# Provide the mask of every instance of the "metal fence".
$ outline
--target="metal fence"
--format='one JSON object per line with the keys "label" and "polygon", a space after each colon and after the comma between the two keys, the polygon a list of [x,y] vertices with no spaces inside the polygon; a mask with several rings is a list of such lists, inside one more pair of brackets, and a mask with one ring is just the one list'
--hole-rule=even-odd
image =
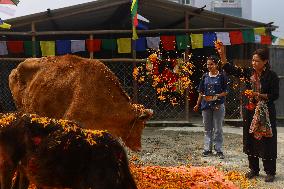
{"label": "metal fence", "polygon": [[[190,95],[189,103],[186,103],[185,97],[180,97],[178,104],[173,106],[169,101],[161,102],[157,97],[156,91],[153,88],[150,83],[146,82],[137,85],[137,102],[141,104],[145,105],[145,107],[153,109],[155,113],[152,119],[154,121],[166,120],[169,121],[186,121],[187,114],[186,107],[188,105],[189,114],[193,114],[192,109],[196,102],[196,96],[197,94],[195,90]],[[20,61],[4,60],[0,60],[0,77],[1,85],[0,89],[1,93],[1,104],[2,112],[12,111],[16,110],[11,93],[9,89],[8,82],[8,77],[12,69],[18,65]],[[119,79],[124,90],[128,93],[131,98],[134,98],[134,81],[132,75],[134,64],[129,62],[113,62],[109,63],[105,63],[115,74]],[[240,118],[240,107],[241,101],[239,93],[240,89],[239,85],[238,80],[234,80],[234,78],[230,78],[230,91],[227,97],[226,106],[226,118],[233,119]]]}
{"label": "metal fence", "polygon": [[10,91],[8,81],[9,75],[12,69],[16,68],[19,63],[19,61],[0,61],[0,112],[6,112],[13,111],[16,109],[13,100],[12,95]]}

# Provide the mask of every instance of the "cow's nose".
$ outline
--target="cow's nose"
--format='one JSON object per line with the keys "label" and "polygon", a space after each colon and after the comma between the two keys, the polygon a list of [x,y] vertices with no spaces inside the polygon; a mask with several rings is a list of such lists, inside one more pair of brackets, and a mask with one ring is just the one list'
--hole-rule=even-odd
{"label": "cow's nose", "polygon": [[140,114],[139,119],[146,119],[152,117],[153,113],[153,110],[151,109],[145,109],[141,115]]}

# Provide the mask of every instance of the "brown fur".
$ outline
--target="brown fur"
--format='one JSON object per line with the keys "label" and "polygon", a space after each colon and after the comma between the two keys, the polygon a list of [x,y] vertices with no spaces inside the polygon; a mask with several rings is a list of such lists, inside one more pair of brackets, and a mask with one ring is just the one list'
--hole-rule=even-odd
{"label": "brown fur", "polygon": [[15,69],[11,73],[9,77],[9,85],[18,110],[28,113],[35,113],[43,116],[73,120],[82,123],[84,128],[93,129],[104,129],[108,130],[114,135],[122,138],[126,145],[133,150],[139,150],[141,147],[141,136],[145,121],[151,117],[151,113],[141,105],[136,105],[132,104],[129,97],[122,88],[116,76],[102,63],[96,60],[82,58],[72,55],[66,55],[57,57],[31,58],[24,61]]}

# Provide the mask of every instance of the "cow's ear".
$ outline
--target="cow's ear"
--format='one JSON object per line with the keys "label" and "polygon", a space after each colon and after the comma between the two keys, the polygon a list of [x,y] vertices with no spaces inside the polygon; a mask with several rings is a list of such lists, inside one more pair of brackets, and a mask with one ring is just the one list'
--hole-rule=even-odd
{"label": "cow's ear", "polygon": [[27,60],[23,62],[17,67],[19,80],[24,83],[26,83],[31,80],[32,77],[33,79],[33,75],[38,72],[38,71],[42,65],[36,58],[32,58],[32,60]]}

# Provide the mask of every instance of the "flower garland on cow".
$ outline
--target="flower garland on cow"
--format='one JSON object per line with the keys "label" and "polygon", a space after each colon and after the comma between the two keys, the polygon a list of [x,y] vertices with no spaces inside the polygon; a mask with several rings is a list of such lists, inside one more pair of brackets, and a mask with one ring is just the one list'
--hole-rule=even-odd
{"label": "flower garland on cow", "polygon": [[135,67],[133,71],[133,75],[134,79],[140,83],[145,82],[145,79],[150,79],[152,86],[156,91],[159,100],[164,101],[169,100],[174,105],[178,104],[177,98],[185,93],[186,89],[192,89],[192,83],[190,77],[193,73],[193,67],[194,67],[192,63],[183,61],[183,59],[179,58],[171,58],[161,59],[158,53],[152,53],[147,59],[145,65],[141,66]]}

